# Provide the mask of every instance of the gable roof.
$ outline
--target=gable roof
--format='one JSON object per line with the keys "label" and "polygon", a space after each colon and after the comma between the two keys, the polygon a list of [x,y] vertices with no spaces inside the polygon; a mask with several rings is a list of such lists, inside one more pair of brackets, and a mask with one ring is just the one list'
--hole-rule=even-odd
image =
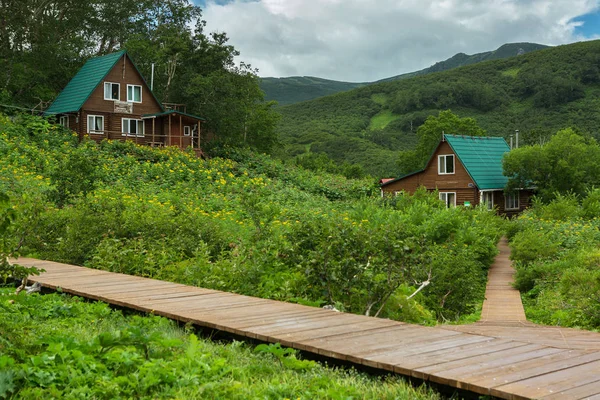
{"label": "gable roof", "polygon": [[72,79],[45,112],[45,114],[57,114],[78,111],[96,88],[103,80],[112,69],[117,62],[126,52],[124,50],[118,52],[90,59],[84,65]]}
{"label": "gable roof", "polygon": [[444,137],[463,165],[473,180],[477,187],[481,190],[503,189],[507,185],[508,178],[503,175],[502,160],[504,154],[510,150],[508,145],[504,139],[500,137],[483,137],[471,136],[449,135],[445,134]]}
{"label": "gable roof", "polygon": [[[508,178],[503,175],[502,160],[504,154],[510,150],[508,145],[504,139],[500,137],[485,137],[454,135],[444,134],[444,139],[448,143],[463,165],[479,190],[503,190],[507,183]],[[387,181],[380,184],[381,187],[388,185],[413,175],[424,172],[425,168],[402,176],[393,180]],[[439,143],[431,156],[426,165],[431,163],[439,147]]]}
{"label": "gable roof", "polygon": [[[98,86],[105,78],[119,60],[125,55],[127,55],[135,69],[140,75],[146,86],[147,84],[136,65],[127,54],[126,49],[121,51],[89,59],[67,85],[45,112],[46,115],[59,114],[79,111],[84,104]],[[150,91],[159,106],[162,111],[162,106],[152,91]]]}

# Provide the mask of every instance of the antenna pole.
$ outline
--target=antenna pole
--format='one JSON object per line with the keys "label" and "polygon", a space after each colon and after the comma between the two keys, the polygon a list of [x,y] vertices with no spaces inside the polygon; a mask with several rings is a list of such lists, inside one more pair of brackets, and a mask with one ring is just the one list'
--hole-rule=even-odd
{"label": "antenna pole", "polygon": [[151,66],[151,79],[150,88],[152,92],[153,90],[154,73],[154,69],[155,63],[152,63]]}

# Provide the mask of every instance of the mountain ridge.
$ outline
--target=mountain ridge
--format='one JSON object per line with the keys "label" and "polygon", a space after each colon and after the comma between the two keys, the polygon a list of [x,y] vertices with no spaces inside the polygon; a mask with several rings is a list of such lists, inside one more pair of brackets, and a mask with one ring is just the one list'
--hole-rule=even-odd
{"label": "mountain ridge", "polygon": [[260,87],[265,93],[265,99],[277,101],[281,105],[288,105],[321,97],[373,84],[411,78],[415,76],[444,71],[463,66],[485,61],[505,58],[524,54],[550,47],[545,45],[525,42],[504,44],[495,50],[469,55],[465,53],[458,53],[448,59],[437,62],[431,66],[420,70],[393,76],[370,82],[348,82],[309,76],[294,76],[278,78],[270,77],[262,77]]}

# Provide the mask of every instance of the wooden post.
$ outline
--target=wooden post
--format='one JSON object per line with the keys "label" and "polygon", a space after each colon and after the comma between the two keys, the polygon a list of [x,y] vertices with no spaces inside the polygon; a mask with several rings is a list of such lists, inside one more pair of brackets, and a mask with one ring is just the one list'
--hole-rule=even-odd
{"label": "wooden post", "polygon": [[170,147],[171,143],[171,114],[169,114],[168,129],[168,144]]}
{"label": "wooden post", "polygon": [[156,117],[153,117],[152,120],[152,137],[153,147],[155,144],[155,121]]}
{"label": "wooden post", "polygon": [[182,148],[183,148],[183,129],[182,120],[182,116],[180,113],[179,123],[180,127],[179,134],[180,132],[179,139],[179,147]]}
{"label": "wooden post", "polygon": [[198,145],[198,149],[201,151],[202,150],[201,145],[201,133],[200,128],[201,130],[201,124],[199,120],[197,123]]}

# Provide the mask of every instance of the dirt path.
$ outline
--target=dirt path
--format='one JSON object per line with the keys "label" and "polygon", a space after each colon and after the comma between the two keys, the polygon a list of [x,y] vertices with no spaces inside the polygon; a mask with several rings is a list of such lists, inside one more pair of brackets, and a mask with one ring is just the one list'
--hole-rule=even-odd
{"label": "dirt path", "polygon": [[499,243],[498,246],[500,252],[497,256],[488,273],[488,279],[480,322],[492,324],[502,324],[521,323],[526,322],[526,318],[519,291],[512,287],[513,279],[515,271],[509,258],[510,252],[506,238],[503,237]]}

